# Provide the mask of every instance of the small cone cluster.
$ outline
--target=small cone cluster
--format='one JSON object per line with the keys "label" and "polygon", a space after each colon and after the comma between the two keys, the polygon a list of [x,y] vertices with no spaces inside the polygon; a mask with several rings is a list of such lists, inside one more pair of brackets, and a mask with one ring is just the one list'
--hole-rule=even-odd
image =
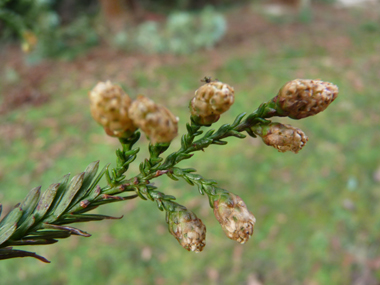
{"label": "small cone cluster", "polygon": [[99,82],[89,93],[91,112],[94,119],[103,126],[108,135],[123,138],[128,138],[138,128],[145,132],[153,144],[158,143],[168,143],[177,135],[178,129],[178,119],[167,109],[163,106],[155,104],[153,101],[141,95],[133,102],[128,95],[124,92],[120,86],[112,84],[109,80],[106,82]]}
{"label": "small cone cluster", "polygon": [[190,102],[190,110],[194,121],[198,124],[208,126],[217,121],[220,117],[220,115],[228,110],[234,102],[234,89],[227,84],[217,81],[212,81],[205,84],[196,90],[194,98]]}
{"label": "small cone cluster", "polygon": [[302,149],[308,140],[308,138],[303,131],[299,129],[287,124],[275,123],[271,123],[267,125],[257,125],[251,128],[252,131],[263,139],[264,143],[275,148],[280,152],[293,151],[291,152],[298,153]]}
{"label": "small cone cluster", "polygon": [[272,99],[275,104],[275,108],[279,116],[287,116],[294,119],[300,119],[315,115],[325,110],[338,96],[338,87],[331,83],[318,80],[300,79],[295,79],[285,84],[279,91],[277,96]]}
{"label": "small cone cluster", "polygon": [[178,130],[178,120],[168,109],[163,106],[155,104],[154,102],[145,96],[139,95],[135,101],[132,104],[129,110],[130,116],[134,122],[150,139],[153,144],[158,143],[166,143],[171,141],[177,136]]}
{"label": "small cone cluster", "polygon": [[198,217],[192,212],[182,206],[177,209],[167,213],[167,220],[170,233],[176,238],[183,248],[189,251],[200,252],[202,251],[205,245],[206,227]]}
{"label": "small cone cluster", "polygon": [[242,199],[238,196],[231,193],[226,192],[216,196],[216,198],[213,203],[214,209],[214,213],[216,218],[222,227],[223,230],[228,237],[242,244],[248,241],[248,240],[253,233],[256,219],[252,213],[247,209],[246,205]]}

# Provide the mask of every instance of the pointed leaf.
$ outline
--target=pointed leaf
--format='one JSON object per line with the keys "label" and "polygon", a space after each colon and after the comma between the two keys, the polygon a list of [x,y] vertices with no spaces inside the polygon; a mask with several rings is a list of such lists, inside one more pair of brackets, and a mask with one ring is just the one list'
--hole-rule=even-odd
{"label": "pointed leaf", "polygon": [[52,214],[58,206],[59,205],[62,198],[66,191],[66,189],[68,186],[68,182],[70,175],[71,174],[66,174],[59,182],[59,186],[56,192],[56,194],[52,204],[51,205],[47,213],[48,214]]}
{"label": "pointed leaf", "polygon": [[93,161],[90,165],[89,164],[85,170],[85,174],[83,179],[83,183],[80,189],[75,197],[72,201],[70,205],[70,206],[74,206],[78,202],[86,195],[91,184],[94,178],[95,177],[99,167],[99,160],[94,162]]}
{"label": "pointed leaf", "polygon": [[72,223],[81,222],[98,221],[106,219],[120,219],[124,216],[118,217],[114,217],[105,215],[89,214],[71,214],[63,216],[65,219],[61,221],[60,221],[56,224],[67,224]]}
{"label": "pointed leaf", "polygon": [[162,202],[158,199],[156,200],[157,206],[161,212],[162,211],[164,210],[164,209],[162,205]]}
{"label": "pointed leaf", "polygon": [[239,114],[236,118],[231,126],[233,128],[235,128],[241,121],[246,114],[244,111],[243,113]]}
{"label": "pointed leaf", "polygon": [[7,244],[11,246],[15,246],[30,245],[40,245],[53,244],[57,242],[58,242],[58,240],[52,239],[44,239],[38,238],[40,239],[29,239],[13,240],[9,240]]}
{"label": "pointed leaf", "polygon": [[51,185],[50,185],[47,190],[43,193],[41,198],[38,203],[33,215],[34,215],[36,222],[40,221],[45,215],[49,209],[56,195],[58,189],[60,185],[59,183],[55,183]]}
{"label": "pointed leaf", "polygon": [[32,233],[24,238],[29,239],[53,239],[60,238],[58,239],[65,238],[71,236],[71,233],[66,231],[54,230],[41,230]]}
{"label": "pointed leaf", "polygon": [[85,173],[83,172],[73,177],[68,188],[64,194],[61,200],[54,213],[55,218],[57,218],[67,209],[70,204],[72,200],[80,189],[83,183],[83,181]]}
{"label": "pointed leaf", "polygon": [[44,228],[49,229],[54,229],[66,231],[70,232],[71,234],[78,235],[86,237],[90,237],[91,235],[85,232],[73,227],[66,226],[62,226],[51,224],[46,224],[46,222],[43,226]]}
{"label": "pointed leaf", "polygon": [[33,252],[29,252],[20,250],[13,250],[12,247],[8,247],[6,248],[0,249],[0,260],[13,258],[22,257],[33,257],[41,261],[47,263],[51,263],[47,259],[41,256],[40,256]]}
{"label": "pointed leaf", "polygon": [[40,196],[40,192],[41,186],[40,186],[32,189],[25,198],[23,202],[21,203],[20,207],[23,212],[22,216],[19,221],[19,225],[29,218],[31,214],[35,209],[37,205]]}
{"label": "pointed leaf", "polygon": [[7,241],[15,231],[17,227],[17,223],[13,223],[15,224],[8,224],[2,228],[1,227],[0,234],[0,245]]}
{"label": "pointed leaf", "polygon": [[88,190],[87,194],[85,195],[93,197],[92,193],[95,191],[96,191],[97,187],[96,187],[99,182],[108,169],[108,168],[110,164],[106,164],[101,171],[96,177],[93,181],[91,185]]}
{"label": "pointed leaf", "polygon": [[191,133],[193,132],[191,127],[189,123],[186,124],[187,131],[189,134],[193,134]]}
{"label": "pointed leaf", "polygon": [[207,132],[204,136],[204,138],[210,137],[210,136],[216,131],[212,129],[208,131]]}
{"label": "pointed leaf", "polygon": [[212,144],[221,145],[225,145],[228,143],[226,141],[216,140],[215,139],[212,143]]}
{"label": "pointed leaf", "polygon": [[22,238],[27,231],[29,229],[34,225],[35,221],[35,219],[33,215],[30,215],[25,221],[19,225],[17,229],[11,237],[13,239],[17,239]]}
{"label": "pointed leaf", "polygon": [[165,174],[170,178],[175,181],[176,181],[180,180],[174,176],[173,173],[171,173],[170,171]]}
{"label": "pointed leaf", "polygon": [[0,233],[1,233],[3,228],[12,226],[14,224],[18,222],[22,215],[22,211],[18,204],[15,208],[6,215],[0,222]]}

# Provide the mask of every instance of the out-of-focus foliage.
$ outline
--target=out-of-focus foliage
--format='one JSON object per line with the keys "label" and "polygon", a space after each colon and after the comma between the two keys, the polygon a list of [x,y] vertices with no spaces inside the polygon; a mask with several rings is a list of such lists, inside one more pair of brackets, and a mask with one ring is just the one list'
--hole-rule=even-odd
{"label": "out-of-focus foliage", "polygon": [[203,8],[208,5],[223,6],[230,5],[247,2],[251,1],[253,0],[168,0],[140,0],[139,3],[144,7],[152,11],[163,10],[184,9],[188,10],[197,9]]}
{"label": "out-of-focus foliage", "polygon": [[[79,3],[71,3],[71,6],[65,8],[65,3],[71,1],[43,0],[37,0],[33,1],[27,0],[20,0],[18,1],[2,1],[0,7],[0,20],[2,20],[3,31],[0,40],[4,41],[12,39],[20,38],[25,51],[35,50],[30,57],[33,61],[46,57],[72,58],[98,42],[98,36],[91,24],[91,14],[82,15],[77,11],[90,12],[94,10],[91,7],[84,10],[80,7],[93,1],[78,1]],[[64,22],[70,22],[64,26]]]}
{"label": "out-of-focus foliage", "polygon": [[135,49],[142,50],[148,53],[164,53],[187,54],[200,48],[212,48],[222,38],[226,31],[226,21],[222,15],[217,12],[211,7],[207,7],[199,13],[179,12],[170,14],[165,24],[161,26],[158,22],[149,21],[141,24],[136,29],[120,32],[114,37],[114,42],[117,47],[124,49]]}

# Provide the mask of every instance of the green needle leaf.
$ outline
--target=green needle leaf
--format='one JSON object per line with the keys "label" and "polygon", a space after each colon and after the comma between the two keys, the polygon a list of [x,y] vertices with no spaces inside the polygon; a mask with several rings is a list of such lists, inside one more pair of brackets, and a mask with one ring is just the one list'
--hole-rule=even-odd
{"label": "green needle leaf", "polygon": [[31,213],[35,210],[36,207],[40,196],[40,192],[41,186],[40,186],[32,189],[25,198],[23,202],[21,203],[20,207],[23,212],[22,216],[19,221],[18,223],[20,224],[24,222],[27,218],[29,218]]}
{"label": "green needle leaf", "polygon": [[91,184],[93,180],[97,173],[99,166],[99,161],[100,160],[90,163],[85,170],[85,174],[83,179],[83,183],[81,187],[75,197],[72,201],[70,205],[75,205],[79,201],[86,195]]}
{"label": "green needle leaf", "polygon": [[56,195],[58,189],[60,185],[59,183],[55,183],[55,184],[50,185],[48,189],[44,192],[40,200],[37,205],[33,215],[34,215],[36,222],[40,221],[45,215],[49,209]]}
{"label": "green needle leaf", "polygon": [[2,228],[0,230],[0,245],[7,241],[15,231],[17,227],[17,223],[13,223],[15,224],[8,224]]}
{"label": "green needle leaf", "polygon": [[54,213],[54,215],[55,219],[56,219],[61,216],[68,207],[75,196],[80,189],[83,183],[83,178],[84,180],[85,173],[83,172],[73,177],[68,187]]}
{"label": "green needle leaf", "polygon": [[15,258],[20,257],[33,257],[41,261],[47,263],[51,263],[47,259],[41,256],[40,256],[33,252],[29,252],[20,250],[13,250],[12,247],[5,247],[7,248],[0,249],[0,260],[5,259]]}
{"label": "green needle leaf", "polygon": [[4,228],[9,227],[18,222],[22,215],[22,211],[19,205],[20,204],[16,205],[14,209],[7,214],[0,222],[0,234]]}

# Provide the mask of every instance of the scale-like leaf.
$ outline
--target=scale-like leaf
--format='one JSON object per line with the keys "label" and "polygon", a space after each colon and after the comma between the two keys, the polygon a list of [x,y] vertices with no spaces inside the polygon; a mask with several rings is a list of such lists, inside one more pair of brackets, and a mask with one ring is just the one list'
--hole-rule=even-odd
{"label": "scale-like leaf", "polygon": [[68,188],[65,192],[63,196],[54,213],[54,216],[56,219],[61,216],[62,213],[67,209],[70,204],[72,200],[80,189],[83,183],[83,181],[85,173],[83,172],[73,177]]}

